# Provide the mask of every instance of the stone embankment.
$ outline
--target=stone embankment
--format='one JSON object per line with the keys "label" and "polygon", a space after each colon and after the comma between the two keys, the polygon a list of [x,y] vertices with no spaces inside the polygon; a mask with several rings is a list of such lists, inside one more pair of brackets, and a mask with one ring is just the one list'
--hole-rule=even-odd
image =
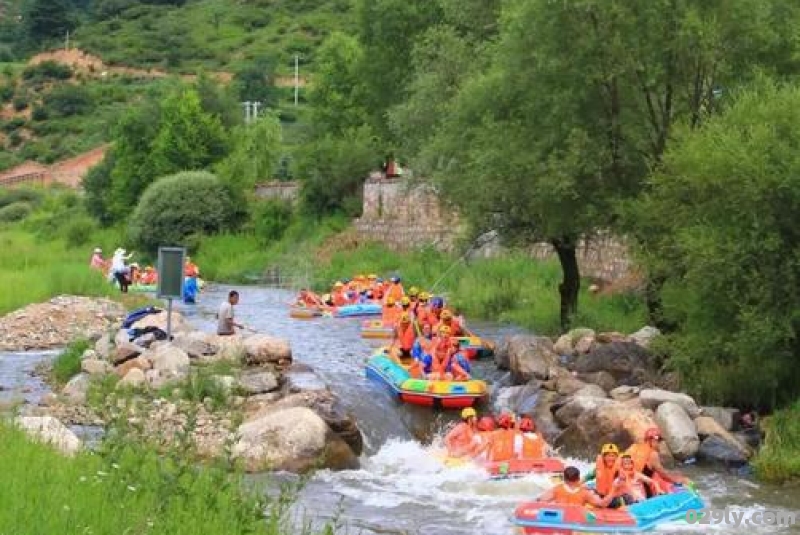
{"label": "stone embankment", "polygon": [[740,415],[736,409],[721,407],[701,407],[691,396],[677,392],[679,379],[673,374],[662,374],[656,358],[648,349],[650,342],[660,333],[651,326],[629,336],[619,333],[597,333],[588,329],[576,329],[554,341],[547,337],[519,335],[506,339],[497,350],[495,359],[499,368],[509,371],[513,385],[499,390],[494,401],[494,409],[532,414],[542,433],[557,446],[562,446],[572,454],[577,453],[593,458],[602,444],[611,442],[623,448],[639,440],[649,427],[660,427],[665,439],[661,453],[666,460],[719,462],[733,466],[746,464],[761,439],[757,429],[738,429]]}
{"label": "stone embankment", "polygon": [[[1,325],[15,325],[19,333],[4,338],[4,349],[12,350],[63,345],[69,340],[50,331],[64,332],[74,317],[81,328],[68,328],[71,334],[94,339],[94,346],[82,355],[81,372],[68,381],[61,391],[47,396],[38,407],[27,407],[17,424],[34,436],[52,443],[69,454],[80,449],[72,432],[62,424],[123,424],[126,431],[167,446],[188,435],[199,456],[209,458],[229,455],[242,461],[248,471],[286,470],[300,472],[322,467],[340,469],[357,467],[363,446],[362,435],[354,420],[344,410],[340,402],[310,368],[294,363],[289,342],[266,334],[222,337],[196,330],[178,313],[172,313],[173,340],[167,341],[163,332],[166,328],[166,311],[148,315],[126,329],[120,328],[123,311],[105,300],[61,298],[44,305],[34,305],[0,320]],[[48,321],[18,323],[21,319],[37,317],[34,313],[48,314]],[[61,310],[64,304],[69,315]]]}

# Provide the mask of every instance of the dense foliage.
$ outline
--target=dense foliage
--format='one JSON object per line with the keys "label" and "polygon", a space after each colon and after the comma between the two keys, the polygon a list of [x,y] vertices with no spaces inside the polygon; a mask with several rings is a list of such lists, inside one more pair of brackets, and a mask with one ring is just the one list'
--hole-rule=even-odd
{"label": "dense foliage", "polygon": [[160,245],[191,245],[192,239],[204,234],[212,234],[231,229],[234,215],[233,204],[225,187],[214,175],[206,172],[184,172],[161,178],[146,189],[130,219],[129,227],[132,241],[148,253],[154,253]]}

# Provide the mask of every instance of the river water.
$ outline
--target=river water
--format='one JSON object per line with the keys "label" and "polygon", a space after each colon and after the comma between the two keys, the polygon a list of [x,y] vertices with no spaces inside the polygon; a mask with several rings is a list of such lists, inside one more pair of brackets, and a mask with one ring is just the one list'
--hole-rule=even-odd
{"label": "river water", "polygon": [[[456,415],[435,413],[429,409],[399,404],[376,384],[364,378],[364,364],[375,344],[359,338],[360,320],[322,318],[310,320],[289,319],[287,307],[293,295],[285,291],[256,287],[235,287],[242,295],[236,310],[238,320],[259,331],[290,339],[295,361],[312,366],[356,417],[366,443],[361,469],[341,472],[319,471],[304,485],[294,512],[298,520],[316,524],[334,520],[345,534],[448,535],[484,534],[488,535],[513,534],[511,516],[517,503],[537,496],[548,484],[539,476],[503,481],[488,481],[474,468],[444,468],[431,457],[428,445]],[[800,514],[800,487],[779,487],[760,484],[748,478],[688,465],[682,469],[693,478],[710,507],[744,510],[746,519],[754,512],[766,510]],[[33,402],[44,387],[28,374],[41,354],[0,355],[0,402],[22,395]],[[657,529],[664,535],[707,532],[728,533],[800,533],[800,522],[794,527],[709,525],[699,526],[675,521]],[[202,294],[198,305],[177,307],[201,328],[212,330],[216,309],[232,287],[215,285]],[[472,322],[469,326],[487,338],[496,339],[515,332],[515,328]],[[494,383],[504,379],[490,361],[478,362],[476,374]],[[581,469],[589,466],[586,460],[574,459]]]}

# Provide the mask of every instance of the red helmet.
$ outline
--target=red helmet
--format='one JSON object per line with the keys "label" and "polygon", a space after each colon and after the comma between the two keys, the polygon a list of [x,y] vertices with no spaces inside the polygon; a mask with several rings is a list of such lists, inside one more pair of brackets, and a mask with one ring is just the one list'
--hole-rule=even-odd
{"label": "red helmet", "polygon": [[501,428],[509,429],[513,426],[514,420],[513,415],[507,413],[503,413],[497,417],[497,426]]}
{"label": "red helmet", "polygon": [[533,432],[535,429],[535,425],[532,419],[528,417],[523,417],[519,423],[519,430],[523,432]]}
{"label": "red helmet", "polygon": [[644,439],[645,441],[654,439],[659,441],[662,437],[662,433],[658,427],[652,427],[647,429],[644,435]]}
{"label": "red helmet", "polygon": [[491,431],[495,429],[495,423],[494,419],[490,416],[484,416],[479,419],[477,426],[478,431]]}

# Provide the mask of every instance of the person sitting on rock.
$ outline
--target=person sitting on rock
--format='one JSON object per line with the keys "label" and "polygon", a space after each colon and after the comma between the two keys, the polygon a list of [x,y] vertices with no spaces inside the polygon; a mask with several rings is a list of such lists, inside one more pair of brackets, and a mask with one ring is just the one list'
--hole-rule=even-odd
{"label": "person sitting on rock", "polygon": [[474,408],[468,407],[462,410],[461,415],[462,421],[445,435],[444,442],[449,456],[454,457],[474,456],[480,448],[480,439],[477,428],[477,414]]}
{"label": "person sitting on rock", "polygon": [[[646,430],[641,441],[630,446],[624,453],[632,458],[635,472],[640,472],[651,479],[664,481],[666,483],[689,484],[690,480],[681,474],[668,472],[663,466],[660,459],[659,450],[659,444],[663,439],[660,429],[655,426]],[[648,497],[653,495],[657,490],[646,485],[646,488]]]}
{"label": "person sitting on rock", "polygon": [[614,494],[610,494],[604,498],[601,498],[582,484],[580,472],[578,468],[573,466],[569,466],[564,469],[563,476],[563,482],[546,491],[537,498],[537,501],[556,503],[563,505],[570,505],[582,507],[589,505],[600,508],[604,508],[608,506],[614,498]]}
{"label": "person sitting on rock", "polygon": [[[651,494],[655,495],[664,493],[657,482],[640,472],[637,472],[634,467],[634,461],[630,455],[625,454],[620,457],[618,474],[613,483],[611,492],[615,498],[619,498],[626,505],[628,505],[646,500]],[[648,488],[653,489],[652,493],[648,492]]]}

